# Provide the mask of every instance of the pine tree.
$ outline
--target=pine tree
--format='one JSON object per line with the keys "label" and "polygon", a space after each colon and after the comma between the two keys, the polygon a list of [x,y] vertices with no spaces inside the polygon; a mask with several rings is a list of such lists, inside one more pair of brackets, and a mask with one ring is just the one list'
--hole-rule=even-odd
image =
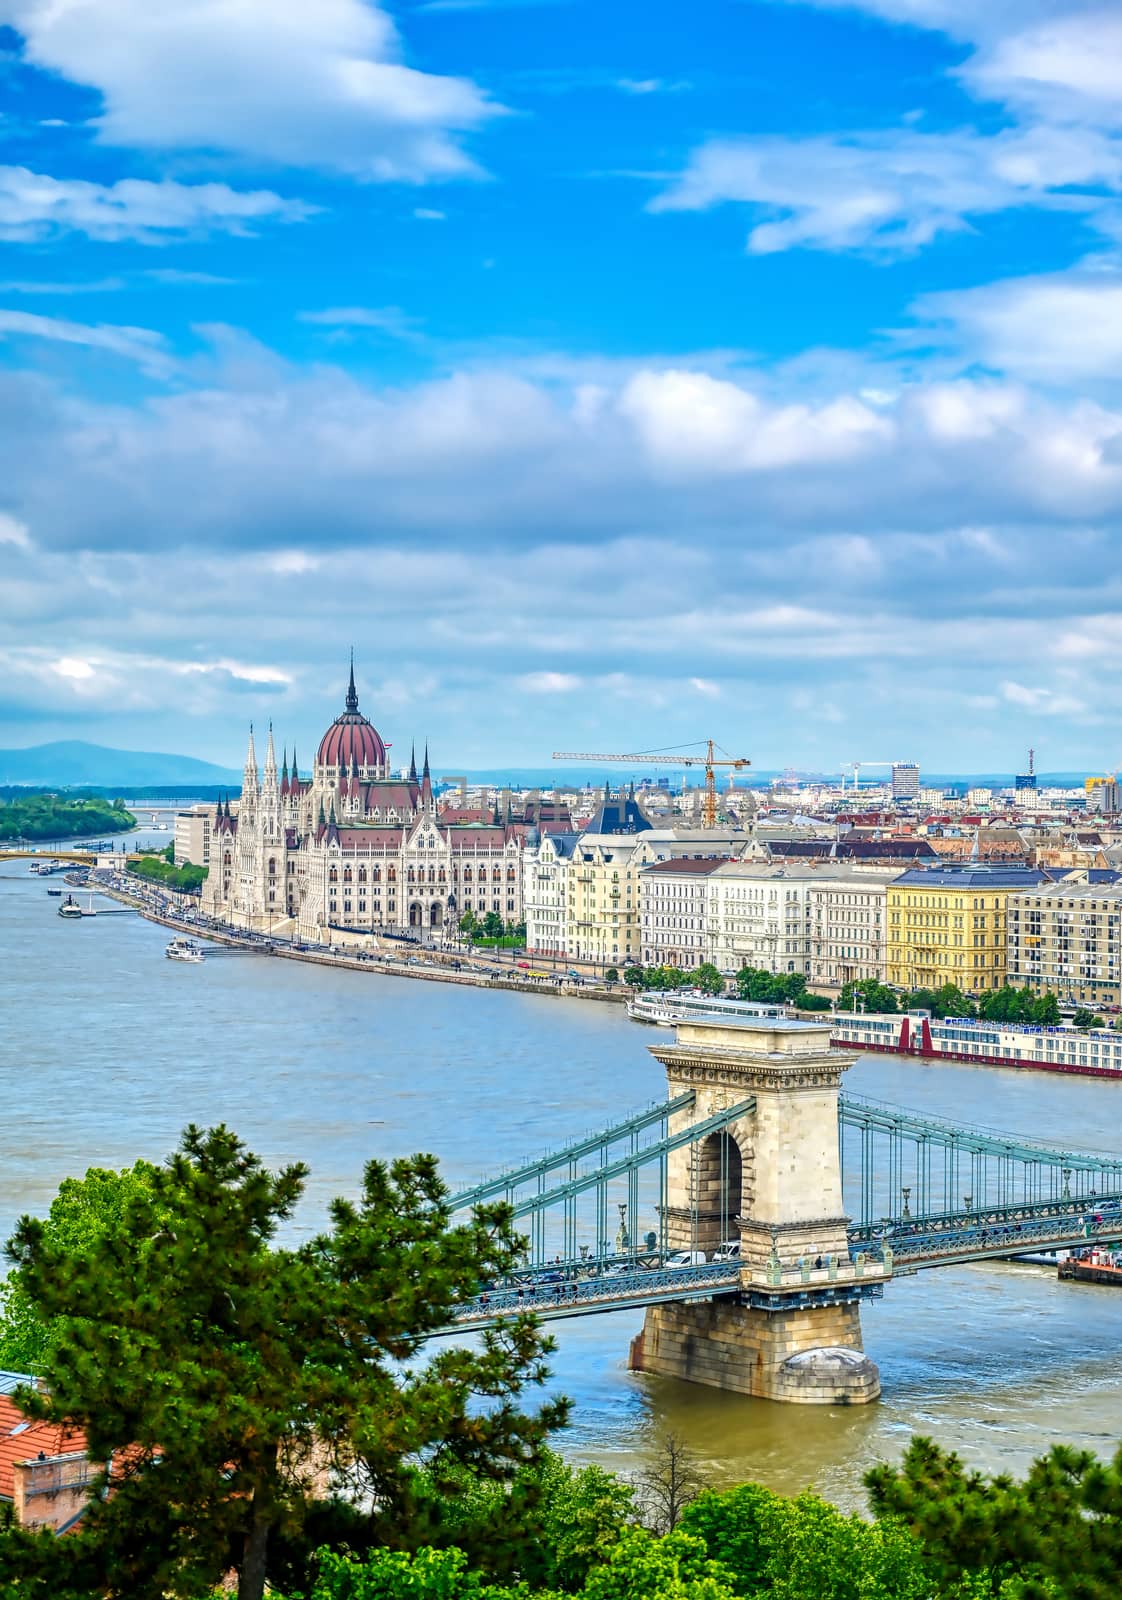
{"label": "pine tree", "polygon": [[[104,1462],[78,1535],[54,1542],[57,1594],[82,1581],[111,1600],[163,1600],[204,1594],[231,1568],[237,1573],[239,1600],[262,1600],[272,1535],[297,1533],[313,1505],[341,1483],[360,1486],[369,1519],[391,1525],[414,1507],[417,1459],[446,1460],[500,1479],[536,1457],[549,1431],[565,1421],[565,1402],[550,1402],[528,1415],[517,1404],[528,1384],[542,1381],[549,1345],[529,1318],[486,1333],[476,1348],[452,1347],[417,1362],[422,1337],[449,1323],[451,1306],[515,1263],[521,1249],[504,1206],[480,1209],[454,1226],[434,1159],[427,1156],[367,1165],[360,1199],[333,1202],[328,1230],[298,1248],[278,1248],[273,1239],[303,1194],[307,1169],[298,1163],[271,1174],[230,1130],[189,1128],[176,1152],[130,1200],[119,1226],[78,1242],[57,1239],[40,1220],[23,1218],[9,1247],[21,1287],[52,1332],[44,1373],[48,1392],[21,1397],[29,1413],[85,1429],[91,1462]],[[0,1581],[17,1578],[21,1558],[37,1574],[45,1558],[41,1541],[15,1539],[0,1557]]]}

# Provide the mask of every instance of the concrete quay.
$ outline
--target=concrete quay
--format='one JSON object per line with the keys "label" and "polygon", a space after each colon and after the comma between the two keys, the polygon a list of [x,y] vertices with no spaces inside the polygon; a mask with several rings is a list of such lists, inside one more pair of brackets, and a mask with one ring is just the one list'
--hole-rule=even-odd
{"label": "concrete quay", "polygon": [[629,994],[622,985],[612,989],[554,980],[537,982],[527,977],[497,976],[463,967],[459,971],[417,955],[410,960],[397,960],[385,955],[345,954],[341,946],[322,949],[296,949],[283,940],[250,939],[232,930],[203,926],[175,915],[169,907],[156,905],[141,891],[123,890],[119,885],[95,884],[88,887],[133,908],[147,920],[194,939],[205,940],[232,948],[328,967],[427,981],[545,996],[549,998],[588,1000],[624,1004]]}

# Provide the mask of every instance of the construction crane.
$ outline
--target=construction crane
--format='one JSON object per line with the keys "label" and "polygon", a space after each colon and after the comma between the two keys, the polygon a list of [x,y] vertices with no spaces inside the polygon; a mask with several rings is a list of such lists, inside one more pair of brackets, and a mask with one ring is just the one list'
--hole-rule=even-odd
{"label": "construction crane", "polygon": [[749,758],[717,757],[714,752],[720,748],[710,739],[705,741],[706,751],[705,755],[684,755],[672,750],[628,754],[576,752],[554,752],[552,759],[559,760],[617,763],[642,763],[664,766],[705,767],[705,786],[703,804],[703,825],[708,828],[715,827],[717,818],[717,806],[716,767],[729,767],[735,771],[751,765]]}
{"label": "construction crane", "polygon": [[856,791],[858,787],[858,773],[860,768],[883,767],[890,768],[901,763],[890,761],[854,761],[845,764],[853,769],[853,790]]}

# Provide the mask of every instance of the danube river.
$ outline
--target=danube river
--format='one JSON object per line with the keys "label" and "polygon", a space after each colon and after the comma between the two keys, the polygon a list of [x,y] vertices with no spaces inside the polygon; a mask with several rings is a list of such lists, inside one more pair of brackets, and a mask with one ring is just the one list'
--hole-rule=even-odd
{"label": "danube river", "polygon": [[[662,1071],[646,1051],[651,1035],[610,1005],[398,979],[242,954],[214,954],[202,967],[165,960],[166,931],[130,914],[61,922],[41,880],[16,861],[0,866],[0,975],[4,1004],[0,1050],[8,1108],[0,1129],[0,1229],[5,1237],[21,1211],[45,1211],[60,1179],[94,1165],[118,1166],[168,1153],[184,1123],[227,1121],[270,1164],[305,1158],[313,1170],[299,1226],[314,1230],[331,1195],[355,1191],[365,1158],[431,1149],[454,1186],[663,1095]],[[885,1397],[878,1406],[852,1409],[789,1408],[627,1373],[623,1360],[640,1318],[623,1313],[556,1324],[555,1384],[576,1402],[564,1450],[626,1470],[644,1456],[665,1428],[680,1432],[721,1481],[755,1478],[789,1492],[811,1484],[844,1505],[860,1504],[862,1473],[875,1461],[896,1456],[914,1431],[928,1433],[987,1469],[1023,1469],[1032,1455],[1063,1439],[1110,1452],[1122,1432],[1122,1291],[1061,1283],[1045,1268],[989,1264],[932,1271],[899,1282],[863,1311],[866,1346],[881,1369]],[[851,1090],[952,1118],[1079,1146],[1122,1149],[1122,1084],[966,1067],[924,1065],[884,1057],[862,1059],[848,1077]]]}

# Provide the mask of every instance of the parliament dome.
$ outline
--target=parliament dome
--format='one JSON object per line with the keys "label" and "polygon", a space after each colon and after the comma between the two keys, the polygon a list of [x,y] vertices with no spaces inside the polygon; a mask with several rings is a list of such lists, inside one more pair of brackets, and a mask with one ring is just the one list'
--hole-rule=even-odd
{"label": "parliament dome", "polygon": [[380,735],[367,718],[359,712],[352,663],[344,713],[335,719],[321,740],[316,757],[317,765],[348,770],[353,766],[382,768],[386,762],[386,748]]}

